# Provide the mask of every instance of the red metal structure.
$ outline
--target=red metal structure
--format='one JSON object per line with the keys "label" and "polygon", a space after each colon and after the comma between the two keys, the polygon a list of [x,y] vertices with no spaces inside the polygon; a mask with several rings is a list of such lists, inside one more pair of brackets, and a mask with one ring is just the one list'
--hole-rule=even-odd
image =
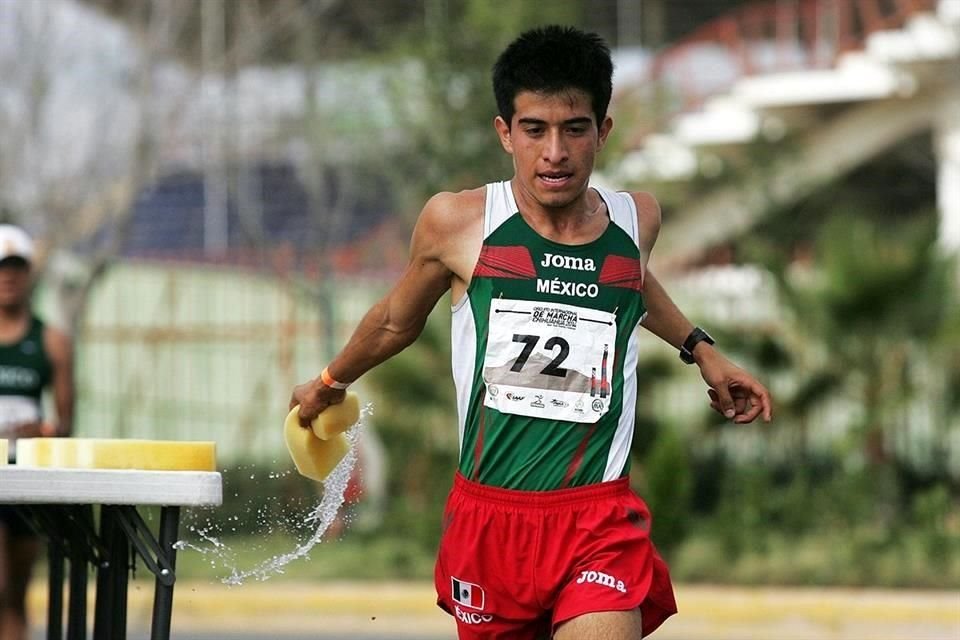
{"label": "red metal structure", "polygon": [[[648,79],[640,85],[626,90],[617,98],[630,101],[637,100],[658,125],[668,116],[698,108],[708,98],[726,91],[738,80],[744,77],[775,72],[833,68],[844,53],[863,49],[869,35],[880,30],[902,28],[911,16],[936,9],[936,0],[770,0],[745,5],[704,25],[683,39],[659,52],[650,65]],[[640,126],[648,133],[656,126]]]}

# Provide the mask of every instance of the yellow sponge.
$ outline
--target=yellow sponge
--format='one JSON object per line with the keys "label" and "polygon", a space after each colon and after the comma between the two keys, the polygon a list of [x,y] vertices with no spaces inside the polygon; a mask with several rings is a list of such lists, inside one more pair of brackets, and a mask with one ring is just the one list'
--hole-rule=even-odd
{"label": "yellow sponge", "polygon": [[343,432],[359,420],[359,402],[355,394],[348,393],[343,403],[331,406],[321,413],[312,423],[312,429],[305,429],[299,425],[299,405],[293,408],[288,414],[284,422],[284,439],[299,474],[317,481],[323,481],[349,451],[349,444]]}
{"label": "yellow sponge", "polygon": [[8,460],[8,441],[5,439],[0,439],[0,466],[6,465]]}
{"label": "yellow sponge", "polygon": [[311,424],[312,429],[317,438],[324,440],[329,439],[336,435],[344,432],[358,422],[360,413],[358,396],[352,392],[347,392],[342,403],[331,405],[316,417]]}
{"label": "yellow sponge", "polygon": [[56,438],[31,438],[19,440],[17,444],[17,464],[22,466],[97,469],[176,470],[191,471],[216,471],[215,442],[188,442],[120,439]]}
{"label": "yellow sponge", "polygon": [[202,471],[216,471],[215,442],[189,442],[144,440],[80,439],[77,443],[77,465],[82,468],[99,469],[179,470]]}
{"label": "yellow sponge", "polygon": [[80,468],[78,461],[78,444],[81,439],[71,438],[37,437],[39,438],[26,438],[17,440],[16,461],[17,466],[30,467]]}

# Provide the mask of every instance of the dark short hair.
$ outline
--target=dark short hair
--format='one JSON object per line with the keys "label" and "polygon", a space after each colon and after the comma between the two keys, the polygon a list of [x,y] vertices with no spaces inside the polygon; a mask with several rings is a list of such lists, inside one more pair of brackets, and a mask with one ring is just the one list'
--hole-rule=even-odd
{"label": "dark short hair", "polygon": [[598,127],[606,116],[612,92],[613,65],[609,48],[600,36],[573,27],[551,25],[530,30],[517,37],[499,56],[493,68],[493,89],[499,113],[509,126],[515,113],[515,98],[520,92],[527,91],[546,94],[556,94],[573,89],[579,89],[590,95]]}

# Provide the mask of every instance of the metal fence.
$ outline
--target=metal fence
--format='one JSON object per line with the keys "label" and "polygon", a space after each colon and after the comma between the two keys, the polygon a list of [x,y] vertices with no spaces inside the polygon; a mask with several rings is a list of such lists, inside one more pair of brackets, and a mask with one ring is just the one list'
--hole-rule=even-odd
{"label": "metal fence", "polygon": [[280,427],[293,386],[317,374],[331,352],[337,349],[384,285],[370,278],[339,279],[326,305],[326,290],[317,283],[304,281],[294,272],[267,274],[253,269],[143,261],[124,261],[112,269],[94,289],[76,339],[78,404],[75,432],[79,436],[216,441],[220,465],[243,460],[287,460]]}

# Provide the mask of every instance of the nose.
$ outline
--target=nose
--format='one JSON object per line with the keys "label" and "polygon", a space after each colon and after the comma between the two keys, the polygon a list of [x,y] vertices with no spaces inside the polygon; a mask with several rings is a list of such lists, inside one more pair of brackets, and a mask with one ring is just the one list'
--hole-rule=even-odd
{"label": "nose", "polygon": [[555,130],[551,130],[546,137],[543,149],[543,159],[552,164],[561,164],[567,159],[568,155],[562,132]]}

